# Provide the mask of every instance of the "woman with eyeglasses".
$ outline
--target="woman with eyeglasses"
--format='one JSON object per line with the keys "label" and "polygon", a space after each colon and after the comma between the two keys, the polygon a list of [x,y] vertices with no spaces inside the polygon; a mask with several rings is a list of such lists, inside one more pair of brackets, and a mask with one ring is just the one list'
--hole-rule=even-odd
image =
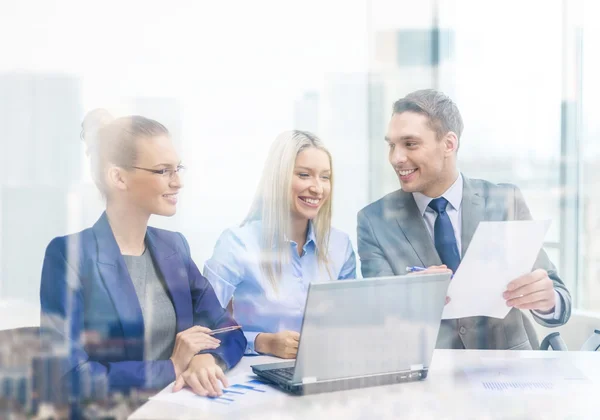
{"label": "woman with eyeglasses", "polygon": [[246,354],[269,354],[284,358],[292,358],[296,356],[309,282],[355,278],[355,255],[348,235],[331,227],[333,180],[332,161],[330,153],[315,135],[304,131],[289,131],[281,134],[274,142],[267,158],[259,186],[249,213],[241,226],[224,231],[216,244],[212,258],[205,263],[204,274],[210,282],[223,306],[232,305],[233,316],[242,327],[248,342]]}
{"label": "woman with eyeglasses", "polygon": [[170,216],[175,215],[184,170],[166,128],[158,122],[141,116],[131,116],[114,119],[104,110],[94,110],[84,118],[82,134],[90,157],[94,181],[106,200],[106,209],[94,226],[75,234],[56,238],[48,245],[44,260],[41,283],[42,332],[53,339],[69,355],[63,371],[67,379],[77,384],[81,375],[106,376],[110,390],[127,391],[133,388],[160,388],[177,379],[190,385],[197,394],[214,396],[222,394],[218,381],[227,384],[223,371],[235,365],[245,352],[246,340],[240,329],[215,334],[213,330],[238,326],[228,312],[222,308],[210,284],[200,273],[191,256],[188,243],[182,234],[147,226],[151,215]]}

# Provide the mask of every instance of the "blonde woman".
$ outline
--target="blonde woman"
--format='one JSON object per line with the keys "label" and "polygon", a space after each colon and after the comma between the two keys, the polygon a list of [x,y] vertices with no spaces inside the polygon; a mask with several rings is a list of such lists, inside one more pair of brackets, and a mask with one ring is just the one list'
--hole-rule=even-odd
{"label": "blonde woman", "polygon": [[248,342],[245,354],[269,354],[284,358],[292,358],[296,356],[308,285],[312,281],[322,281],[355,278],[355,255],[348,235],[331,227],[333,177],[331,155],[315,135],[302,131],[290,131],[280,134],[271,147],[254,201],[246,218],[240,226],[224,231],[216,244],[212,258],[205,263],[204,274],[212,285],[221,304],[225,307],[232,304],[234,318],[242,327]]}

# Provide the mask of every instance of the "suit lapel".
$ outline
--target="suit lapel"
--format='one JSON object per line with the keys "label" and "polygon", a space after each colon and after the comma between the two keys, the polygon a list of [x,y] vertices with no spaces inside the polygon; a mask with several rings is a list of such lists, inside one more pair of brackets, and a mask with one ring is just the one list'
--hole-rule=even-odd
{"label": "suit lapel", "polygon": [[398,208],[397,212],[396,219],[399,226],[408,241],[416,253],[424,267],[442,264],[433,242],[418,208],[411,193],[400,191],[396,205],[391,208]]}
{"label": "suit lapel", "polygon": [[147,232],[146,241],[158,271],[160,272],[164,280],[172,300],[176,315],[177,321],[177,331],[182,331],[193,326],[193,315],[191,295],[188,278],[188,271],[179,253],[168,243],[160,238],[160,237],[154,229],[149,227]]}
{"label": "suit lapel", "polygon": [[[125,339],[142,339],[144,335],[144,321],[138,298],[130,276],[107,219],[106,213],[103,214],[93,227],[98,247],[98,259],[97,264],[101,277],[117,311]],[[140,360],[143,356],[143,345],[137,346],[126,346],[128,355],[133,360]]]}
{"label": "suit lapel", "polygon": [[463,176],[463,188],[462,209],[461,222],[462,226],[461,239],[461,254],[463,258],[478,225],[484,218],[485,214],[485,200],[482,191],[478,190],[471,180]]}

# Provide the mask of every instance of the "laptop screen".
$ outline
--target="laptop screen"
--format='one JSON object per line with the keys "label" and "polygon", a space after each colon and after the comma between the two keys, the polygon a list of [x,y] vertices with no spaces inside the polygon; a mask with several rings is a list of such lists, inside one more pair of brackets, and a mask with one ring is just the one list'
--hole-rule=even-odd
{"label": "laptop screen", "polygon": [[316,378],[320,380],[336,379],[405,371],[418,366],[428,367],[435,347],[447,290],[451,274],[401,276],[311,284],[306,305],[294,378],[294,382],[307,378]]}

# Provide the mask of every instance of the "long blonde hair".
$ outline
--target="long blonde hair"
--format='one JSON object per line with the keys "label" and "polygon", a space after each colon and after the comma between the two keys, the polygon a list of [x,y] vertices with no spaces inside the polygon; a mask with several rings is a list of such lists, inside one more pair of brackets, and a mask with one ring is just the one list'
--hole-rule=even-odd
{"label": "long blonde hair", "polygon": [[249,212],[241,226],[258,219],[262,222],[260,267],[262,271],[277,292],[282,272],[282,266],[290,260],[291,250],[287,241],[291,236],[291,225],[292,197],[291,188],[296,158],[303,150],[314,147],[325,152],[328,156],[332,171],[330,179],[331,187],[330,195],[319,211],[317,216],[312,222],[316,240],[316,252],[319,265],[325,267],[330,275],[328,264],[328,250],[332,213],[333,171],[331,155],[319,138],[313,134],[305,131],[294,130],[284,132],[279,135],[271,146],[255,196]]}

